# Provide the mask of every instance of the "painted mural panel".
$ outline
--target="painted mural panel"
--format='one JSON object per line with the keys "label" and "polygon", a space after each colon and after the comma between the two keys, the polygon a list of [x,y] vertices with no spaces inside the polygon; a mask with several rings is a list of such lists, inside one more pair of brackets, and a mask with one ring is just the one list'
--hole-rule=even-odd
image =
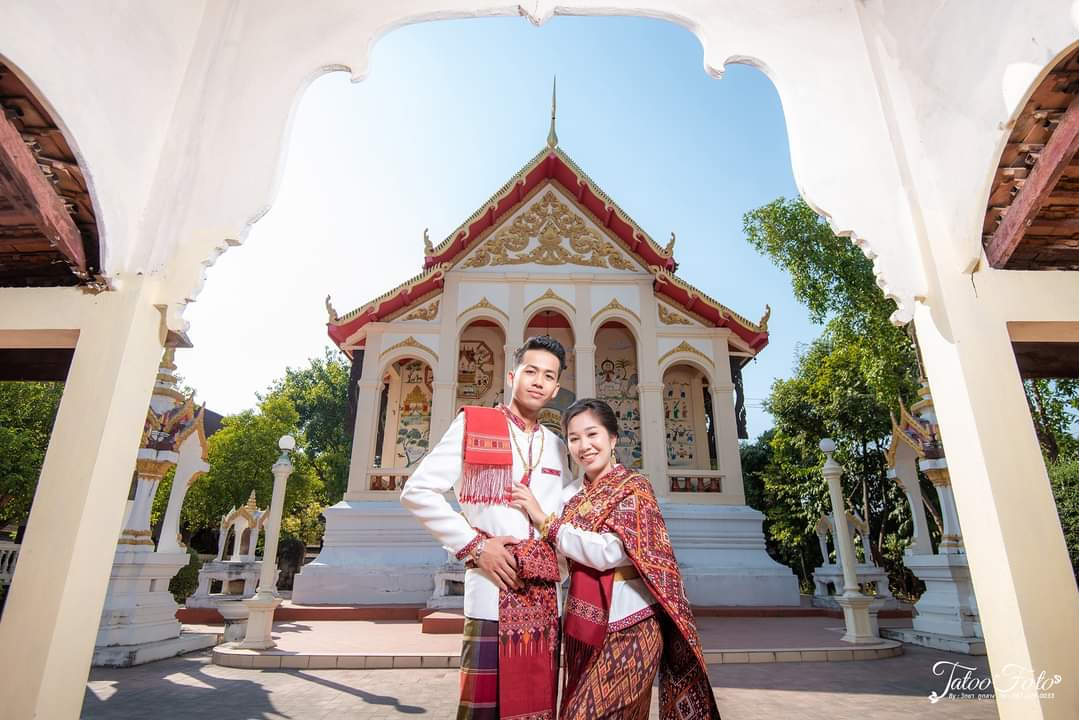
{"label": "painted mural panel", "polygon": [[396,467],[410,467],[419,462],[429,447],[432,387],[433,374],[431,368],[423,361],[410,361],[401,366],[401,397],[396,449],[397,460]]}
{"label": "painted mural panel", "polygon": [[634,337],[625,328],[602,328],[596,335],[596,392],[598,397],[610,404],[618,419],[620,432],[617,452],[621,461],[631,467],[638,468],[642,466],[640,407],[638,387],[638,369]]}
{"label": "painted mural panel", "polygon": [[665,379],[663,395],[666,434],[667,462],[670,467],[689,466],[694,465],[696,444],[692,398],[692,386],[689,378],[677,372],[669,373]]}
{"label": "painted mural panel", "polygon": [[465,399],[474,399],[482,397],[492,385],[495,365],[494,360],[494,354],[485,342],[481,341],[463,340],[460,344],[457,379],[458,387],[458,397]]}

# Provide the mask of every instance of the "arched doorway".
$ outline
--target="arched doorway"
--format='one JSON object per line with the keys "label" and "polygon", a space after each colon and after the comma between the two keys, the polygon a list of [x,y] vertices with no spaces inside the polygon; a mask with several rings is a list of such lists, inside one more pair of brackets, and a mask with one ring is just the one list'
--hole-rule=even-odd
{"label": "arched doorway", "polygon": [[667,462],[669,468],[717,470],[715,427],[708,377],[701,369],[683,362],[672,366],[665,371],[663,378],[663,393]]}
{"label": "arched doorway", "polygon": [[556,397],[549,402],[540,415],[539,421],[561,437],[561,412],[576,400],[576,365],[573,351],[576,341],[571,322],[560,309],[546,308],[535,311],[525,324],[525,331],[522,340],[535,336],[551,336],[563,345],[566,351],[566,367],[559,380],[560,389]]}
{"label": "arched doorway", "polygon": [[610,404],[619,421],[619,438],[616,452],[620,461],[628,467],[642,468],[642,453],[640,403],[638,387],[639,369],[636,337],[623,322],[611,320],[605,323],[597,330],[595,337],[595,380],[596,396]]}
{"label": "arched doorway", "polygon": [[471,321],[461,330],[458,341],[455,408],[465,405],[494,406],[504,400],[505,354],[506,337],[502,326],[489,318],[478,318]]}
{"label": "arched doorway", "polygon": [[371,467],[405,471],[417,464],[426,453],[429,446],[433,373],[431,367],[422,359],[404,358],[391,363],[382,373],[382,386],[378,428]]}

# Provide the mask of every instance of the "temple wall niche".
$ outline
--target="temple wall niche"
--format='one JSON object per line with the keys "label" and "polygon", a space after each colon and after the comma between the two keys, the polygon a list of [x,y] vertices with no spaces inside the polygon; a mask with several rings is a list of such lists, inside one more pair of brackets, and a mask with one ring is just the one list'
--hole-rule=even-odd
{"label": "temple wall niche", "polygon": [[462,332],[458,347],[456,378],[457,391],[456,404],[458,408],[464,405],[492,406],[503,400],[505,369],[504,350],[505,340],[500,328],[493,326],[484,326],[471,324]]}
{"label": "temple wall niche", "polygon": [[617,452],[620,461],[628,467],[642,468],[640,405],[638,388],[639,372],[635,338],[629,330],[617,323],[607,323],[596,332],[595,351],[596,395],[610,404],[618,418],[620,431]]}
{"label": "temple wall niche", "polygon": [[714,441],[709,443],[709,433],[715,431],[709,426],[705,396],[707,389],[707,380],[699,369],[686,365],[677,365],[665,371],[663,395],[667,459],[667,466],[697,469],[711,469],[713,464],[711,445],[714,449]]}
{"label": "temple wall niche", "polygon": [[429,365],[423,361],[407,359],[398,362],[389,368],[384,376],[386,398],[384,414],[381,419],[382,437],[380,461],[376,466],[384,468],[406,468],[415,465],[425,454],[429,446],[433,373]]}

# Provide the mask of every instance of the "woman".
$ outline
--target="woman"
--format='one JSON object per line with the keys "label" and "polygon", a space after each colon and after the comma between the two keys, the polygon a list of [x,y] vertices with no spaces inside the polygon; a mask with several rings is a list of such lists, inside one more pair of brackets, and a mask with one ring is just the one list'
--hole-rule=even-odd
{"label": "woman", "polygon": [[719,718],[694,623],[668,533],[648,478],[617,463],[613,452],[618,436],[618,420],[607,402],[583,398],[564,411],[563,426],[569,450],[584,473],[583,487],[566,506],[561,517],[545,516],[527,487],[515,484],[512,505],[526,512],[543,537],[571,561],[569,599],[566,604],[564,628],[567,666],[560,715],[563,720],[644,719],[648,718],[652,684],[658,671],[660,679],[660,718]]}

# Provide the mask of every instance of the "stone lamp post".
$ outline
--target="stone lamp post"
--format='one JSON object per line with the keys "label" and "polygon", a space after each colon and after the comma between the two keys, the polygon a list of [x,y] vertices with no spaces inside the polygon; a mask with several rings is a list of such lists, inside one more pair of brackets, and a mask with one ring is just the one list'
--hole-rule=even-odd
{"label": "stone lamp post", "polygon": [[254,649],[268,649],[275,646],[271,634],[274,611],[281,601],[276,592],[276,578],[277,570],[276,557],[286,483],[293,470],[288,453],[295,448],[295,439],[288,434],[279,439],[279,448],[283,451],[272,468],[274,481],[268,521],[265,527],[264,548],[259,586],[255,596],[243,601],[249,610],[246,636],[238,647]]}
{"label": "stone lamp post", "polygon": [[857,560],[847,521],[845,503],[840,482],[843,472],[842,466],[834,460],[835,442],[828,438],[820,440],[819,448],[827,457],[821,472],[827,482],[835,526],[834,544],[842,567],[844,582],[843,594],[836,599],[843,609],[846,631],[842,639],[851,643],[873,643],[880,641],[869,611],[872,598],[864,595],[859,591],[856,570]]}

